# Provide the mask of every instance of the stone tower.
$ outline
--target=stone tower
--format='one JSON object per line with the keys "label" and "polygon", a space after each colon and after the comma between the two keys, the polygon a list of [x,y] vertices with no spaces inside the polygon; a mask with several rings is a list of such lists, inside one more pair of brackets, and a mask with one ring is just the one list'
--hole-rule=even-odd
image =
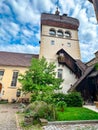
{"label": "stone tower", "polygon": [[[54,62],[56,66],[56,77],[63,79],[65,79],[64,80],[61,86],[62,88],[62,90],[60,90],[64,93],[67,93],[71,86],[76,82],[79,77],[77,76],[79,68],[77,67],[76,62],[77,61],[73,59],[80,59],[80,52],[78,36],[78,32],[79,22],[77,19],[69,17],[65,14],[61,15],[59,15],[58,7],[55,13],[56,14],[52,14],[42,13],[41,18],[41,34],[40,51],[39,57],[40,59],[43,55],[45,57],[48,62]],[[61,61],[58,59],[62,57],[61,56],[63,57]]]}
{"label": "stone tower", "polygon": [[43,56],[49,61],[55,61],[56,59],[56,54],[60,49],[64,49],[67,53],[75,59],[80,59],[80,50],[79,46],[78,33],[79,21],[77,19],[70,17],[69,18],[66,14],[60,15],[59,14],[58,7],[55,13],[56,14],[52,14],[42,13],[41,18],[41,36],[40,49],[40,53],[39,57],[41,58]]}

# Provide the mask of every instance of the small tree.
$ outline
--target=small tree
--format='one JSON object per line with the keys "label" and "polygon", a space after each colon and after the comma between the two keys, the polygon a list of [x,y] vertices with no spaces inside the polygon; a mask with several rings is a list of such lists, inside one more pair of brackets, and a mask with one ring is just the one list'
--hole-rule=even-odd
{"label": "small tree", "polygon": [[53,94],[55,90],[59,90],[60,88],[60,84],[61,84],[63,80],[62,80],[58,78],[56,78],[55,66],[54,63],[48,63],[44,57],[41,59],[37,59],[33,58],[31,64],[31,65],[25,73],[23,76],[21,73],[19,80],[22,85],[22,89],[23,91],[32,93],[32,98],[35,100],[42,100],[48,102],[50,102],[52,97],[52,93]]}
{"label": "small tree", "polygon": [[62,101],[59,101],[57,104],[57,106],[61,112],[64,112],[64,110],[67,106],[66,102]]}

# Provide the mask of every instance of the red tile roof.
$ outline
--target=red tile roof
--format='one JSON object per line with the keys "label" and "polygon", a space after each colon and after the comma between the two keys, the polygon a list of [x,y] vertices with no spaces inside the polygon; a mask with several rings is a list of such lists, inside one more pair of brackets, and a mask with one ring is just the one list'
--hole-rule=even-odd
{"label": "red tile roof", "polygon": [[41,18],[41,24],[46,25],[57,27],[65,28],[78,30],[79,24],[79,20],[75,18],[70,17],[63,15],[62,16],[60,15],[52,14],[42,13]]}
{"label": "red tile roof", "polygon": [[7,66],[13,66],[28,67],[29,66],[32,58],[38,58],[39,56],[40,55],[30,54],[19,53],[7,52],[0,52],[0,65]]}

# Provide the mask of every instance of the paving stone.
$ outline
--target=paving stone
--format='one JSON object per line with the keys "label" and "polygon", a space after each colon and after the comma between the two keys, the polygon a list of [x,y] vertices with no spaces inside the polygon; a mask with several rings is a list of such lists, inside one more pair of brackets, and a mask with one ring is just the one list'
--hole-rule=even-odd
{"label": "paving stone", "polygon": [[48,125],[43,127],[44,130],[98,130],[98,124],[78,124],[74,125]]}
{"label": "paving stone", "polygon": [[0,130],[17,130],[16,121],[15,114],[17,110],[17,107],[16,109],[12,107],[18,106],[15,104],[0,104]]}

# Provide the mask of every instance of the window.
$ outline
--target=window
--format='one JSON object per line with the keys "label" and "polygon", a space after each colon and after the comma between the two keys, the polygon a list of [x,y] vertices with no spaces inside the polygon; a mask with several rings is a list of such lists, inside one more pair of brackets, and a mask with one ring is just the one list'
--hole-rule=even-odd
{"label": "window", "polygon": [[13,74],[11,85],[12,86],[16,86],[17,82],[18,75],[18,71],[14,71]]}
{"label": "window", "polygon": [[67,46],[70,47],[71,47],[71,43],[67,43]]}
{"label": "window", "polygon": [[59,37],[63,37],[63,31],[62,30],[58,30],[57,33],[57,34]]}
{"label": "window", "polygon": [[56,34],[56,33],[55,29],[50,29],[49,32],[50,35],[55,36]]}
{"label": "window", "polygon": [[67,38],[71,38],[71,33],[68,31],[65,32],[65,37]]}
{"label": "window", "polygon": [[4,70],[0,70],[0,76],[3,76],[4,74]]}
{"label": "window", "polygon": [[51,45],[54,45],[55,43],[55,41],[53,40],[51,40]]}
{"label": "window", "polygon": [[58,78],[62,79],[62,75],[63,71],[62,69],[58,69]]}
{"label": "window", "polygon": [[4,70],[0,70],[0,79],[1,81],[4,74]]}

